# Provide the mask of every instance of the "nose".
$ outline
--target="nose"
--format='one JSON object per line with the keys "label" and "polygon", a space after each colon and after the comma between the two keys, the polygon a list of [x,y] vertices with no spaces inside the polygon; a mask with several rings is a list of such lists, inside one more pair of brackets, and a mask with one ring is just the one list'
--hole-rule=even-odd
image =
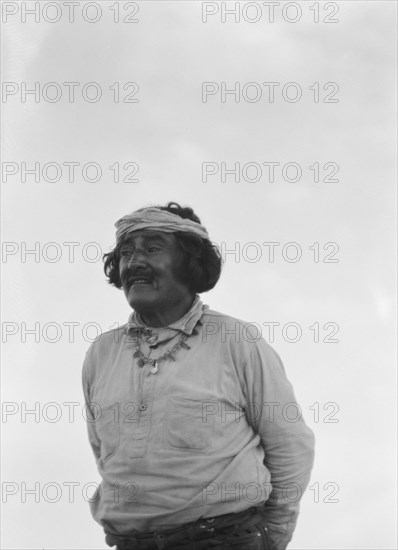
{"label": "nose", "polygon": [[128,261],[128,268],[129,268],[133,265],[141,264],[142,266],[145,262],[145,255],[141,250],[137,249],[131,253],[131,254]]}

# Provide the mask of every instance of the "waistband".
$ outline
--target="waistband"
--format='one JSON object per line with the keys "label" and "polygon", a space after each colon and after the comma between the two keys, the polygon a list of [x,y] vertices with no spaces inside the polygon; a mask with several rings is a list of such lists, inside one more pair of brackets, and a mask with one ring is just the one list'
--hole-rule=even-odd
{"label": "waistband", "polygon": [[173,529],[163,531],[159,530],[148,532],[138,532],[127,537],[106,532],[106,543],[110,546],[117,545],[118,549],[125,550],[160,550],[169,548],[173,548],[177,544],[189,544],[189,541],[199,541],[228,533],[233,533],[234,529],[239,529],[243,527],[248,530],[257,523],[265,520],[266,513],[264,506],[256,506],[242,512],[227,514],[210,518],[202,518],[194,522],[189,523]]}

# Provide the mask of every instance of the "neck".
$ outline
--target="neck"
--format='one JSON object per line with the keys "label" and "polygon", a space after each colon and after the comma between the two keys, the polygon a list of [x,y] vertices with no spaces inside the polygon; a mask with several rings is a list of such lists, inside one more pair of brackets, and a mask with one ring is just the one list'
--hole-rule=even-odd
{"label": "neck", "polygon": [[195,296],[188,296],[184,299],[173,306],[168,306],[167,311],[139,311],[142,321],[149,327],[158,328],[167,326],[177,321],[185,315],[191,308],[195,298]]}

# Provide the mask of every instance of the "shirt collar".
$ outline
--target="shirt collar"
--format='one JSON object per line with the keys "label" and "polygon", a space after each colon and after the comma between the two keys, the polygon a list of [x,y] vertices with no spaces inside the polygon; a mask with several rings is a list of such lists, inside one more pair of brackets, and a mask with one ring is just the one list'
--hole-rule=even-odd
{"label": "shirt collar", "polygon": [[190,336],[193,332],[196,325],[200,321],[205,309],[209,307],[202,302],[199,295],[197,294],[191,307],[185,315],[176,321],[165,327],[149,327],[144,323],[139,314],[135,311],[132,312],[129,317],[124,329],[126,333],[133,329],[140,329],[148,335],[155,334],[166,337],[161,339],[163,340],[170,336],[170,332],[176,333],[178,331],[182,332]]}

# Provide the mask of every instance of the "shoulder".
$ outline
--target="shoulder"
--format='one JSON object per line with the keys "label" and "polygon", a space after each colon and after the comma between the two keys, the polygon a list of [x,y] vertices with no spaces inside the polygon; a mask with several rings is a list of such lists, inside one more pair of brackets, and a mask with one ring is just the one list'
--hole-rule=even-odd
{"label": "shoulder", "polygon": [[204,342],[214,339],[226,345],[241,357],[245,357],[251,362],[275,365],[279,369],[284,367],[278,354],[274,349],[264,338],[261,324],[255,321],[247,321],[210,309],[206,309],[201,320],[203,332],[202,338]]}
{"label": "shoulder", "polygon": [[212,333],[221,335],[225,338],[231,339],[236,342],[243,342],[254,343],[263,340],[261,327],[260,324],[253,321],[247,321],[210,309],[206,309],[202,317],[201,322],[204,328],[204,333],[212,334]]}
{"label": "shoulder", "polygon": [[100,334],[92,341],[86,352],[86,362],[91,359],[91,360],[95,360],[100,357],[104,357],[108,355],[114,351],[123,341],[125,337],[125,330],[128,324],[124,324]]}

